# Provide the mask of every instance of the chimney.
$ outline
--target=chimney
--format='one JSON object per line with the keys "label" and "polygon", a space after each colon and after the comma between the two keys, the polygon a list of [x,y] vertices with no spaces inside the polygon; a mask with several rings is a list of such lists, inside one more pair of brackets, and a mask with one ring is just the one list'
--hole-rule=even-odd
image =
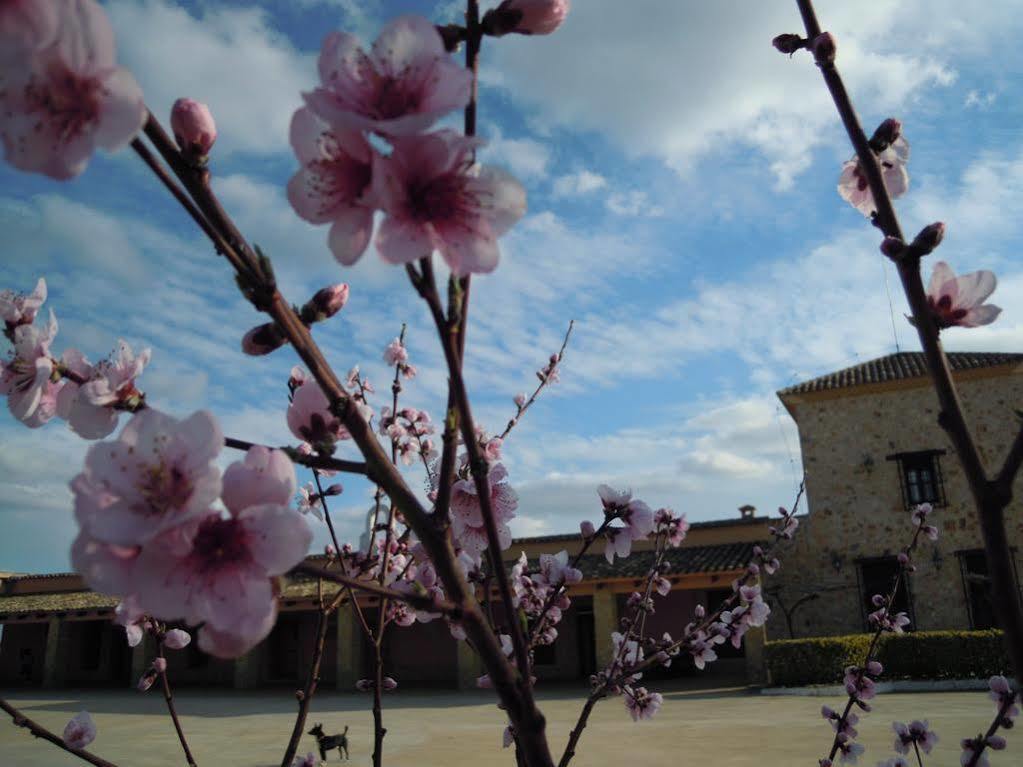
{"label": "chimney", "polygon": [[742,519],[753,519],[756,509],[754,505],[747,504],[739,507],[740,514]]}

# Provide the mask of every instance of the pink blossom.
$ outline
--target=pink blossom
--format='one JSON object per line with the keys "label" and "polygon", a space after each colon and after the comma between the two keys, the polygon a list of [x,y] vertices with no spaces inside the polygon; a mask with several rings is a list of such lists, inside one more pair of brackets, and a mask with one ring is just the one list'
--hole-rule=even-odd
{"label": "pink blossom", "polygon": [[292,766],[293,767],[315,767],[319,764],[314,753],[310,752],[304,757],[296,757]]}
{"label": "pink blossom", "polygon": [[301,167],[288,183],[287,194],[292,207],[300,217],[312,224],[332,223],[327,242],[336,259],[345,266],[356,262],[368,245],[372,231],[373,213],[369,197],[373,151],[364,136],[356,130],[332,129],[306,107],[293,114],[290,130],[290,141]]}
{"label": "pink blossom", "polygon": [[98,439],[108,436],[116,428],[118,421],[118,409],[128,409],[136,406],[143,401],[143,394],[136,388],[135,381],[151,358],[151,350],[146,348],[137,357],[125,341],[120,340],[116,354],[92,367],[78,349],[65,350],[60,364],[86,381],[82,386],[70,379],[66,381],[58,397],[57,406],[58,415],[66,420],[73,431],[86,439]]}
{"label": "pink blossom", "polygon": [[[886,189],[892,198],[898,198],[908,190],[909,178],[906,166],[909,156],[909,144],[901,135],[887,148],[877,155]],[[865,174],[861,169],[858,159],[855,157],[845,163],[838,184],[838,191],[842,198],[854,206],[865,216],[869,217],[876,212],[876,206]]]}
{"label": "pink blossom", "polygon": [[501,5],[512,11],[517,11],[522,14],[514,30],[519,34],[544,35],[552,33],[562,24],[570,9],[570,0],[507,0]]}
{"label": "pink blossom", "polygon": [[24,324],[16,327],[13,333],[13,355],[7,361],[0,361],[0,393],[7,396],[9,409],[14,417],[33,429],[44,424],[56,413],[56,404],[59,391],[51,379],[54,369],[48,348],[57,334],[58,325],[51,309],[49,322],[45,328]]}
{"label": "pink blossom", "polygon": [[297,507],[300,512],[304,514],[311,514],[317,517],[321,521],[323,521],[322,503],[319,495],[316,491],[312,482],[308,482],[298,489],[298,500]]}
{"label": "pink blossom", "polygon": [[66,745],[74,749],[84,749],[95,740],[97,733],[96,725],[88,712],[82,711],[68,722],[63,732],[63,739]]}
{"label": "pink blossom", "polygon": [[[477,557],[486,549],[488,544],[485,526],[474,479],[470,476],[453,483],[450,504],[452,531],[457,542],[470,554]],[[518,500],[517,494],[507,482],[507,470],[499,463],[491,466],[488,475],[493,510],[501,549],[507,549],[511,544],[511,533],[506,523],[515,516]]]}
{"label": "pink blossom", "polygon": [[513,727],[511,725],[507,725],[504,730],[502,740],[502,744],[503,748],[507,748],[511,746],[514,741],[515,736]]}
{"label": "pink blossom", "polygon": [[141,128],[147,116],[141,89],[128,71],[116,65],[113,32],[104,12],[95,0],[65,0],[56,4],[61,15],[55,42],[23,61],[23,65],[9,75],[0,98],[0,133],[7,161],[19,170],[41,173],[59,180],[71,178],[82,172],[96,146],[112,151],[127,144]]}
{"label": "pink blossom", "polygon": [[341,130],[374,131],[391,136],[415,134],[424,130],[446,113],[464,107],[470,99],[472,74],[451,60],[434,25],[420,16],[406,15],[394,19],[384,27],[368,55],[364,52],[358,39],[346,32],[332,32],[324,40],[318,63],[321,86],[304,96],[307,105],[322,118]]}
{"label": "pink blossom", "polygon": [[635,722],[641,719],[652,719],[662,705],[662,695],[658,693],[650,693],[643,687],[626,688],[624,698],[626,708]]}
{"label": "pink blossom", "polygon": [[947,328],[955,326],[968,327],[976,327],[992,323],[1002,311],[998,306],[983,303],[994,291],[998,282],[993,272],[982,270],[956,277],[946,262],[940,261],[935,264],[927,291],[928,302],[933,316],[939,328]]}
{"label": "pink blossom", "polygon": [[403,137],[394,140],[394,150],[389,157],[375,157],[373,187],[379,204],[387,214],[376,236],[376,247],[385,261],[394,264],[411,263],[438,250],[453,272],[459,275],[489,272],[496,268],[499,258],[497,238],[508,230],[526,211],[525,191],[517,181],[504,171],[474,164],[472,159],[480,140],[446,129],[429,135]]}
{"label": "pink blossom", "polygon": [[299,439],[310,443],[317,452],[331,452],[336,441],[351,438],[339,417],[330,412],[329,400],[315,380],[310,379],[297,387],[287,412],[287,423],[292,433]]}
{"label": "pink blossom", "polygon": [[394,338],[384,350],[383,359],[387,365],[393,366],[407,362],[408,356],[407,351],[399,338]]}
{"label": "pink blossom", "polygon": [[582,571],[568,565],[568,553],[565,549],[555,554],[541,554],[539,559],[540,573],[550,585],[555,586],[577,583],[582,580]]}
{"label": "pink blossom", "polygon": [[0,64],[3,68],[3,74],[0,74],[0,84],[9,70],[21,64],[27,56],[52,44],[57,33],[59,20],[57,3],[37,0],[5,0],[0,6]]}
{"label": "pink blossom", "polygon": [[878,767],[911,767],[910,763],[902,756],[897,756],[878,763]]}
{"label": "pink blossom", "polygon": [[243,461],[232,463],[224,473],[221,496],[226,506],[236,509],[243,509],[253,505],[266,504],[288,505],[295,492],[296,484],[294,466],[284,451],[254,445],[247,451]]}
{"label": "pink blossom", "polygon": [[[20,294],[10,290],[0,291],[0,319],[5,323],[7,334],[13,333],[15,328],[22,325],[29,325],[33,323],[39,310],[47,297],[47,286],[44,278],[40,278],[31,294]],[[8,13],[20,6],[49,6],[49,3],[24,2],[8,2],[0,7],[0,24]]]}
{"label": "pink blossom", "polygon": [[184,154],[202,158],[208,154],[217,137],[215,121],[207,105],[188,98],[179,98],[173,104],[171,114],[170,125],[179,148]]}
{"label": "pink blossom", "polygon": [[615,490],[609,486],[602,484],[597,489],[603,505],[605,513],[616,513],[625,508],[632,496],[631,490],[627,489],[623,491]]}
{"label": "pink blossom", "polygon": [[605,532],[606,539],[605,552],[605,557],[609,563],[613,564],[616,555],[620,558],[624,558],[630,555],[633,538],[625,528],[608,528]]}
{"label": "pink blossom", "polygon": [[[94,539],[84,532],[80,532],[72,544],[70,553],[72,566],[83,578],[87,585],[99,593],[110,595],[129,594],[133,591],[135,568],[139,552],[138,546],[119,546]],[[124,625],[136,622],[143,612],[132,599],[126,598],[121,604],[128,603],[131,611]]]}
{"label": "pink blossom", "polygon": [[929,754],[938,740],[938,736],[930,728],[927,720],[914,720],[908,725],[901,722],[893,722],[892,727],[895,733],[894,750],[901,754],[908,754],[912,748],[917,747],[925,753]]}
{"label": "pink blossom", "polygon": [[282,505],[269,503],[241,508],[229,506],[229,517],[211,510],[205,517],[188,522],[144,547],[138,561],[137,574],[139,600],[155,617],[167,620],[181,619],[190,624],[205,623],[199,634],[199,648],[218,657],[234,657],[245,652],[265,637],[273,626],[277,611],[277,601],[272,577],[284,574],[305,557],[313,535],[299,513]]}
{"label": "pink blossom", "polygon": [[189,633],[181,629],[171,629],[165,635],[163,641],[164,646],[172,650],[179,650],[184,648],[189,645],[191,641],[191,637]]}
{"label": "pink blossom", "polygon": [[220,473],[213,462],[223,446],[223,438],[219,426],[211,414],[201,410],[182,422],[152,409],[146,409],[133,416],[116,440],[96,443],[87,452],[84,471],[72,480],[71,486],[75,496],[75,514],[84,531],[95,539],[122,546],[139,545],[168,530],[207,512],[209,505],[218,497],[221,487]]}

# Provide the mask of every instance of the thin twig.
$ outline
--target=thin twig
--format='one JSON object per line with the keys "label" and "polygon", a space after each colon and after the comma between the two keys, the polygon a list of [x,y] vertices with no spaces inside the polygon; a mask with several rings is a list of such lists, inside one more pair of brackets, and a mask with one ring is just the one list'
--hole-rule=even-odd
{"label": "thin twig", "polygon": [[[165,670],[160,673],[164,698],[178,737],[189,767],[196,767],[196,763],[192,754],[175,708],[167,671]],[[164,650],[161,642],[158,652],[158,657],[165,659]]]}
{"label": "thin twig", "polygon": [[115,764],[99,757],[84,749],[74,748],[65,743],[62,738],[27,717],[4,699],[0,698],[0,709],[12,717],[13,722],[16,726],[26,728],[33,736],[46,740],[67,752],[97,767],[118,767]]}
{"label": "thin twig", "polygon": [[[328,456],[314,455],[302,455],[293,448],[287,446],[280,448],[265,446],[269,449],[280,449],[287,452],[292,461],[311,469],[315,469],[367,475],[368,469],[366,463],[332,458]],[[224,444],[228,448],[246,451],[254,446],[262,446],[255,443],[229,437],[225,437]]]}
{"label": "thin twig", "polygon": [[[499,437],[503,441],[518,423],[522,416],[534,403],[543,389],[549,384],[549,376],[542,379],[532,394],[524,404],[518,408],[515,416],[509,420],[504,430]],[[560,364],[564,356],[574,325],[574,320],[571,320],[559,351],[556,356],[556,365]]]}
{"label": "thin twig", "polygon": [[[1012,556],[1005,528],[1004,511],[1011,498],[1011,475],[1018,471],[1023,458],[1017,454],[1023,447],[1014,445],[1006,468],[1013,469],[994,481],[989,480],[977,446],[966,422],[960,398],[953,381],[948,361],[941,344],[938,328],[932,317],[920,273],[920,257],[914,256],[894,259],[912,314],[930,376],[940,403],[939,424],[946,432],[958,455],[979,515],[993,599],[1017,681],[1023,679],[1023,608],[1015,581]],[[860,124],[847,91],[833,61],[821,60],[818,65],[867,179],[877,211],[874,223],[886,236],[905,241],[892,202],[884,183],[878,161]],[[811,42],[822,33],[811,0],[797,0],[808,38]]]}

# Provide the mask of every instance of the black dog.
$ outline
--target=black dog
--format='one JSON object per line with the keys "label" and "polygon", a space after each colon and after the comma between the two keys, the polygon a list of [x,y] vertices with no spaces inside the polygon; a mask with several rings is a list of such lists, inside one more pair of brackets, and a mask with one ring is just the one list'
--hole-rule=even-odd
{"label": "black dog", "polygon": [[348,726],[345,726],[343,733],[330,736],[325,735],[323,731],[322,724],[317,723],[307,734],[314,736],[317,740],[321,760],[326,760],[327,756],[327,751],[337,748],[339,752],[339,759],[345,760],[349,759],[347,734]]}

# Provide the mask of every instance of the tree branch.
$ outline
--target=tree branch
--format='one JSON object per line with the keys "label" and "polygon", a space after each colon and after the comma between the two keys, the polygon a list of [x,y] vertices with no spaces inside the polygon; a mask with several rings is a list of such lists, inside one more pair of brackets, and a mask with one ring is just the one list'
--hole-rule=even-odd
{"label": "tree branch", "polygon": [[27,717],[5,700],[0,697],[0,709],[12,717],[15,726],[26,728],[33,736],[46,740],[67,752],[97,767],[118,767],[115,764],[99,757],[83,749],[74,748],[66,744],[62,738]]}

